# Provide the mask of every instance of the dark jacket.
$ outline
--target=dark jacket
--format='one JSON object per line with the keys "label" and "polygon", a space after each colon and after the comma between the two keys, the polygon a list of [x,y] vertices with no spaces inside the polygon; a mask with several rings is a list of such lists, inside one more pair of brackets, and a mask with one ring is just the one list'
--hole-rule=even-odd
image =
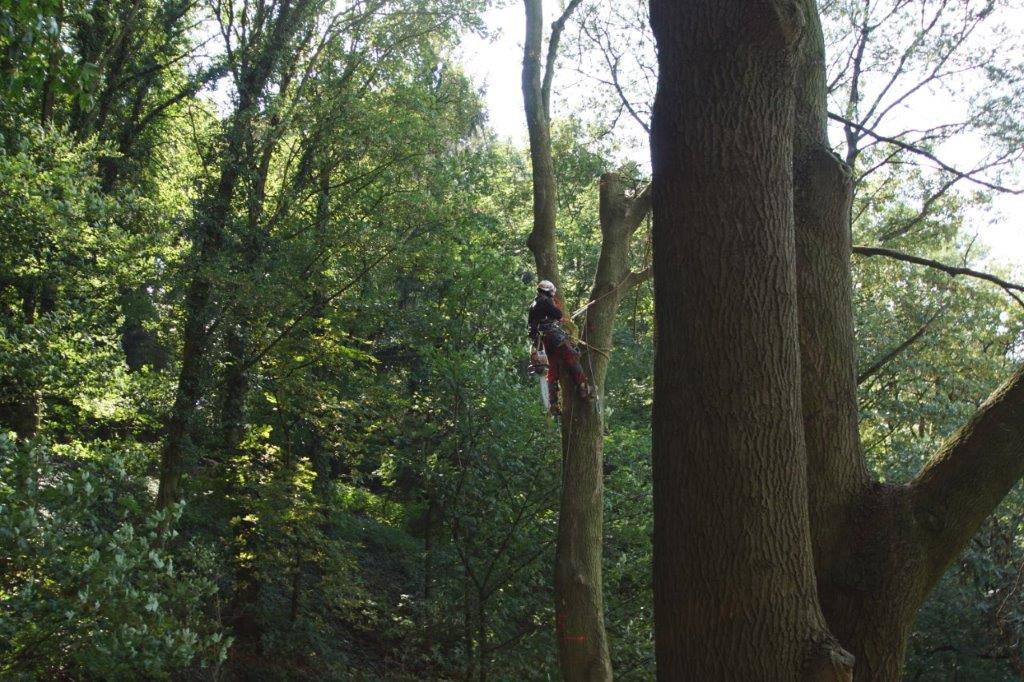
{"label": "dark jacket", "polygon": [[536,344],[539,334],[547,334],[555,331],[559,332],[559,336],[564,337],[564,333],[558,328],[557,322],[562,319],[563,313],[551,296],[543,293],[539,293],[529,308],[528,321],[529,338]]}

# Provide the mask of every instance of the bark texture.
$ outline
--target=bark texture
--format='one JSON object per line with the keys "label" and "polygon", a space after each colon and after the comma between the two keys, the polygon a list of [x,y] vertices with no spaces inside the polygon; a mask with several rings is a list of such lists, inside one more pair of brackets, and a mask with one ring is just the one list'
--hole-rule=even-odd
{"label": "bark texture", "polygon": [[654,106],[651,137],[654,178],[654,271],[659,342],[656,356],[653,437],[655,515],[654,564],[656,647],[659,679],[846,679],[853,663],[828,632],[816,598],[807,493],[807,464],[801,403],[792,182],[794,47],[803,23],[791,3],[652,0],[651,13],[662,75]]}
{"label": "bark texture", "polygon": [[808,461],[808,488],[813,542],[818,576],[826,580],[844,534],[852,503],[865,489],[869,479],[859,442],[852,290],[849,262],[852,243],[850,221],[852,182],[847,166],[831,150],[827,136],[826,91],[823,35],[814,0],[801,0],[804,30],[797,47],[795,118],[793,149],[793,184],[800,332],[802,410]]}
{"label": "bark texture", "polygon": [[[661,72],[652,133],[654,172],[654,265],[658,335],[654,416],[656,648],[661,679],[845,679],[852,661],[830,636],[856,657],[855,680],[900,680],[908,636],[924,598],[985,519],[1024,472],[1024,368],[996,391],[962,430],[950,438],[914,480],[904,485],[881,484],[869,476],[858,437],[850,255],[850,181],[847,166],[830,151],[826,128],[824,48],[816,2],[651,2]],[[807,572],[812,548],[814,573]]]}

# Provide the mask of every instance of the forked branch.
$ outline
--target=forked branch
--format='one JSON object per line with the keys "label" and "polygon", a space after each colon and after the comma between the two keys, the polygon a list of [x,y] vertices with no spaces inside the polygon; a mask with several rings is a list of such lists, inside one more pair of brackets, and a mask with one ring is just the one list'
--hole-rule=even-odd
{"label": "forked branch", "polygon": [[829,112],[828,117],[833,120],[838,122],[849,128],[855,129],[880,142],[891,144],[907,151],[931,160],[942,170],[951,173],[959,179],[966,179],[983,187],[999,192],[1017,195],[1024,194],[1024,188],[1011,188],[977,177],[974,171],[963,171],[949,165],[924,148],[906,142],[899,139],[882,135],[865,126],[833,113]]}

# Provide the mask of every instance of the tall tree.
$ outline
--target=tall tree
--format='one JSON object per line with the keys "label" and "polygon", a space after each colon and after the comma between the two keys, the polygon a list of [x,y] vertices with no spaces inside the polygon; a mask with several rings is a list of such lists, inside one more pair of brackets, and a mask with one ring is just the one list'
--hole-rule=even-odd
{"label": "tall tree", "polygon": [[258,3],[236,15],[231,2],[219,8],[217,16],[231,61],[230,68],[237,93],[235,107],[224,130],[217,175],[206,190],[197,211],[193,235],[192,259],[194,271],[189,283],[185,301],[186,317],[183,333],[182,361],[175,400],[168,422],[167,437],[161,460],[158,505],[164,507],[179,499],[179,485],[182,475],[192,467],[196,456],[198,411],[207,391],[206,378],[218,292],[214,286],[212,270],[226,258],[231,258],[225,246],[233,218],[232,205],[242,178],[260,176],[260,159],[247,156],[243,153],[252,147],[258,125],[267,122],[266,101],[274,99],[267,89],[279,83],[284,58],[293,47],[295,38],[314,18],[318,3],[313,0],[285,1],[281,3]]}
{"label": "tall tree", "polygon": [[868,476],[857,434],[849,258],[849,173],[830,151],[825,131],[824,49],[815,2],[678,3],[652,0],[651,20],[659,50],[660,80],[653,121],[655,291],[660,343],[657,350],[654,425],[656,639],[659,674],[667,679],[725,676],[826,679],[849,677],[852,661],[841,646],[856,656],[855,679],[899,679],[908,633],[927,593],[1024,470],[1024,369],[998,390],[906,486],[881,483]]}
{"label": "tall tree", "polygon": [[[650,191],[645,189],[630,198],[619,175],[607,172],[600,178],[600,207],[601,251],[580,334],[580,361],[596,393],[595,405],[579,397],[567,376],[563,378],[564,418],[561,423],[563,474],[555,568],[556,635],[562,676],[568,680],[606,680],[612,677],[604,620],[602,575],[603,517],[603,442],[605,434],[603,406],[606,376],[618,306],[625,293],[649,276],[649,272],[630,272],[630,241],[649,211]],[[572,0],[551,26],[546,55],[542,60],[544,36],[543,7],[541,0],[525,0],[526,20],[522,81],[533,174],[533,227],[527,242],[535,260],[538,277],[560,284],[556,231],[556,188],[550,126],[551,92],[561,35],[569,18],[582,0]]]}
{"label": "tall tree", "polygon": [[653,438],[655,514],[654,555],[656,640],[659,676],[664,679],[822,679],[840,678],[850,659],[833,643],[816,600],[807,493],[807,462],[801,416],[792,181],[794,82],[793,44],[801,29],[783,3],[758,2],[755,12],[741,2],[654,2],[650,16],[658,43],[661,75],[652,123],[652,156],[654,176],[654,267],[658,345],[656,350]]}

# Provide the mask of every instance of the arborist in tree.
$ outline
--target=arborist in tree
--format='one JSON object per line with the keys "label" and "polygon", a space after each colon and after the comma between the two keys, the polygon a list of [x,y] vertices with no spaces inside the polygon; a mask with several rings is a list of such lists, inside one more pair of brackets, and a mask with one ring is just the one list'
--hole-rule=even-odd
{"label": "arborist in tree", "polygon": [[586,400],[594,399],[593,391],[578,361],[578,353],[570,341],[567,333],[562,328],[560,322],[564,315],[555,298],[556,289],[553,283],[543,279],[538,285],[538,293],[529,308],[528,319],[529,337],[533,346],[531,361],[534,371],[543,371],[539,350],[543,350],[547,360],[547,379],[550,413],[557,416],[560,412],[558,399],[559,379],[563,368],[568,371],[574,382],[581,397]]}

